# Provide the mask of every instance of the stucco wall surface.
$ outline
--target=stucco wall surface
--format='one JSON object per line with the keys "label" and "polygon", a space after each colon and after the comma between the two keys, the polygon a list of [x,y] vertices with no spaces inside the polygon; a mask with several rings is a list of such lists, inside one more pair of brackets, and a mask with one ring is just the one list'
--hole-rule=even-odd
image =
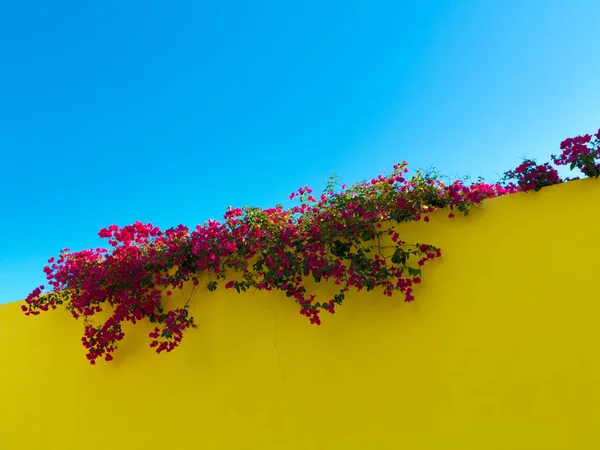
{"label": "stucco wall surface", "polygon": [[[127,336],[113,362],[88,365],[80,341],[83,326],[61,309],[30,318],[20,313],[20,302],[0,305],[0,450],[273,449],[414,449],[600,449],[600,309],[599,278],[600,180],[583,180],[524,194],[518,194],[488,201],[466,218],[447,219],[447,212],[434,213],[431,223],[408,224],[401,228],[403,240],[430,243],[443,249],[443,258],[426,264],[414,303],[403,304],[401,296],[385,297],[377,292],[352,293],[334,316],[325,316],[322,327],[311,326],[291,300],[278,293],[237,294],[223,290],[194,292],[194,311],[199,328],[187,332],[181,347],[169,355],[157,355],[148,348],[150,325],[136,326]],[[329,287],[318,285],[319,292],[326,293]],[[188,287],[180,295],[190,295]]]}

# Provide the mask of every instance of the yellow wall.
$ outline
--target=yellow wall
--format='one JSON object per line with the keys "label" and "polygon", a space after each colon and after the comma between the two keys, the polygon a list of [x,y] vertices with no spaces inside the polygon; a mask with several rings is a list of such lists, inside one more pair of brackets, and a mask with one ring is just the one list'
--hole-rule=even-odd
{"label": "yellow wall", "polygon": [[600,266],[597,262],[600,251],[600,181],[582,180],[533,192],[490,200],[467,218],[447,219],[445,212],[434,215],[431,222],[403,226],[404,237],[442,247],[445,257],[427,264],[413,304],[404,304],[399,296],[390,299],[374,293],[351,294],[334,317],[326,316],[322,327],[310,326],[291,301],[280,294],[233,294],[222,290],[195,295],[195,314],[200,328],[188,332],[181,347],[169,355],[156,355],[147,347],[149,327],[129,333],[112,363],[87,364],[80,342],[81,324],[60,310],[33,317],[22,316],[17,303],[0,306],[0,450],[212,449],[600,449]]}

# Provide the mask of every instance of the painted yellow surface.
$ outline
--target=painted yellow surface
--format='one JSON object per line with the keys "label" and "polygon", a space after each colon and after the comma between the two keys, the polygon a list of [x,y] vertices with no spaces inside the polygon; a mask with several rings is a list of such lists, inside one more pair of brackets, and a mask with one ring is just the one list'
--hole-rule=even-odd
{"label": "painted yellow surface", "polygon": [[491,200],[467,217],[448,220],[443,212],[434,215],[431,222],[402,226],[404,239],[435,244],[443,249],[444,257],[425,266],[423,282],[415,292],[417,299],[412,305],[374,293],[352,293],[334,316],[326,316],[322,327],[311,326],[285,295],[263,293],[239,295],[219,290],[212,294],[205,291],[194,294],[194,312],[200,328],[188,332],[181,347],[169,355],[155,355],[147,346],[149,328],[140,327],[129,334],[111,364],[87,365],[80,342],[81,324],[60,310],[33,317],[22,316],[17,303],[0,306],[0,450],[284,449],[600,449],[600,309],[599,278],[600,181],[586,180]]}

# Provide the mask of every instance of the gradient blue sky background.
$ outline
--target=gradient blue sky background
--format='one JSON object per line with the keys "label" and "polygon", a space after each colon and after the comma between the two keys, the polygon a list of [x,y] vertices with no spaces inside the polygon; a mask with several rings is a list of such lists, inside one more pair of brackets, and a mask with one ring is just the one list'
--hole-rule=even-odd
{"label": "gradient blue sky background", "polygon": [[42,266],[64,246],[76,250],[99,246],[98,229],[113,223],[124,225],[139,220],[167,227],[181,223],[191,226],[222,215],[227,206],[286,204],[288,193],[303,185],[321,188],[330,174],[336,173],[349,183],[390,171],[394,163],[407,159],[413,169],[433,166],[448,176],[483,176],[494,182],[502,172],[516,166],[524,156],[546,160],[565,137],[599,130],[600,121],[600,1],[505,0],[501,1],[273,1],[57,1],[49,2],[0,2],[0,199],[0,303],[20,299],[44,280]]}

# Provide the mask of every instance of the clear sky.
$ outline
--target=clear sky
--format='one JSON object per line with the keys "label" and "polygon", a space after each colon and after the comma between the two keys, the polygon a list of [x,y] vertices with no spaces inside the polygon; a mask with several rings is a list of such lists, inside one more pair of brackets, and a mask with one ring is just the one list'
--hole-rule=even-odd
{"label": "clear sky", "polygon": [[546,159],[564,138],[600,128],[600,4],[599,0],[405,1],[306,0],[302,1],[60,1],[1,1],[0,16],[0,302],[22,299],[44,280],[42,269],[47,259],[66,246],[74,250],[99,246],[98,229],[111,224],[125,225],[139,220],[167,227],[182,223],[192,227],[210,218],[219,219],[227,206],[286,204],[288,193],[303,185],[321,188],[330,174],[336,173],[349,183],[388,172],[394,163],[407,159],[412,168],[434,167],[450,176],[483,176],[492,181],[526,157]]}

